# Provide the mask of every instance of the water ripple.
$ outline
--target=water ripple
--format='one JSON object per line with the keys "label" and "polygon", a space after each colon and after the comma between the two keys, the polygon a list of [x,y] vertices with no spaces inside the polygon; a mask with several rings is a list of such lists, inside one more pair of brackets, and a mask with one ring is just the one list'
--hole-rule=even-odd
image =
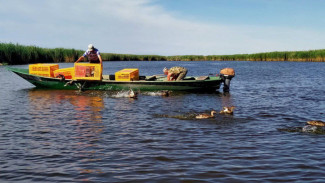
{"label": "water ripple", "polygon": [[[324,135],[282,131],[277,129],[290,128],[302,128],[308,120],[324,120],[324,76],[321,69],[324,63],[256,62],[202,62],[191,62],[186,65],[193,75],[200,75],[206,69],[229,67],[235,68],[237,74],[232,83],[230,93],[197,94],[173,92],[169,97],[158,96],[154,93],[140,93],[137,100],[130,100],[124,93],[93,91],[80,92],[32,89],[31,85],[0,67],[0,85],[4,86],[0,93],[0,160],[1,182],[211,182],[324,182],[323,174],[325,165],[323,159]],[[146,63],[142,62],[110,62],[109,67],[104,66],[106,73],[113,73],[128,64],[138,67],[148,76],[161,72],[161,68],[184,63],[180,62],[169,63],[165,62]],[[195,119],[196,114],[215,110],[219,111],[224,106],[236,106],[234,116],[217,115],[213,119],[199,120]],[[306,77],[312,70],[313,78]],[[8,83],[7,76],[13,79]]]}

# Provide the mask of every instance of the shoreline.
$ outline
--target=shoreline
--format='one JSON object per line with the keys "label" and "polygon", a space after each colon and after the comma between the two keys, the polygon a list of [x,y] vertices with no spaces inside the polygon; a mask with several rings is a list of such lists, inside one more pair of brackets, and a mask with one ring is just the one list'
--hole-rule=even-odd
{"label": "shoreline", "polygon": [[[151,55],[115,54],[117,53],[101,53],[102,59],[105,61],[278,61],[301,62],[325,62],[325,49],[318,49],[320,50],[297,51],[278,51],[261,53],[245,54],[221,55],[175,55],[171,56]],[[62,48],[43,48],[35,46],[27,46],[10,43],[0,43],[0,53],[1,65],[15,65],[37,63],[74,63],[84,52],[83,50],[79,50]]]}

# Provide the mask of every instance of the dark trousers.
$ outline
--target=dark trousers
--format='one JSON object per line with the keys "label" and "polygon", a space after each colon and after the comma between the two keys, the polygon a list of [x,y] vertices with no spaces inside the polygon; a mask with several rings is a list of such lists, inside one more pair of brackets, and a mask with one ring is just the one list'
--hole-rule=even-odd
{"label": "dark trousers", "polygon": [[186,70],[184,71],[182,71],[178,76],[176,80],[177,81],[183,80],[185,77],[188,71]]}

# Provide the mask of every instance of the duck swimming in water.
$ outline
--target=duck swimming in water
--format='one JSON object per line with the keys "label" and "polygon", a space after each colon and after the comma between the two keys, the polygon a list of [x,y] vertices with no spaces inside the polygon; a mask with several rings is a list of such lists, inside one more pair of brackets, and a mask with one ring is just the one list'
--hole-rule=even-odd
{"label": "duck swimming in water", "polygon": [[203,119],[212,118],[215,116],[213,115],[217,113],[217,112],[213,110],[212,109],[211,114],[207,114],[207,113],[200,114],[195,117],[197,119]]}
{"label": "duck swimming in water", "polygon": [[307,125],[306,125],[302,128],[302,132],[306,132],[320,134],[325,134],[325,122],[317,120],[313,120],[311,121],[306,121]]}
{"label": "duck swimming in water", "polygon": [[314,121],[309,121],[305,122],[309,125],[318,126],[325,126],[325,122],[317,120],[312,120]]}
{"label": "duck swimming in water", "polygon": [[136,99],[138,94],[137,92],[134,92],[131,88],[128,93],[129,97],[129,98],[133,98]]}
{"label": "duck swimming in water", "polygon": [[235,107],[233,106],[231,107],[223,107],[223,110],[222,110],[218,113],[223,114],[228,114],[232,115],[233,113],[233,111]]}
{"label": "duck swimming in water", "polygon": [[317,120],[313,120],[311,121],[306,121],[307,125],[306,125],[302,127],[292,127],[288,128],[278,129],[280,131],[297,132],[313,133],[316,134],[325,134],[325,122]]}

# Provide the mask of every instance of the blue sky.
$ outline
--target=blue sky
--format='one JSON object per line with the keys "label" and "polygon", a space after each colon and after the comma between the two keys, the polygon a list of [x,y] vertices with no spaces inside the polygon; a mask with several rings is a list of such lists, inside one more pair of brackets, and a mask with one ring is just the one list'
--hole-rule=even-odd
{"label": "blue sky", "polygon": [[157,2],[170,11],[178,12],[182,18],[189,18],[210,23],[235,24],[239,25],[274,26],[288,26],[293,27],[312,26],[316,28],[320,26],[324,29],[325,27],[325,22],[323,10],[325,3],[323,0],[309,0],[311,1],[303,0],[201,0],[203,1],[195,0],[190,1],[188,0],[159,0]]}
{"label": "blue sky", "polygon": [[94,1],[80,0],[0,0],[0,42],[39,46],[49,48],[55,48],[59,47],[80,49],[85,50],[90,42],[102,52],[111,53],[140,54],[177,55],[214,55],[252,53],[275,51],[289,51],[321,49],[325,49],[325,13],[323,9],[325,1],[321,0],[98,0]]}

